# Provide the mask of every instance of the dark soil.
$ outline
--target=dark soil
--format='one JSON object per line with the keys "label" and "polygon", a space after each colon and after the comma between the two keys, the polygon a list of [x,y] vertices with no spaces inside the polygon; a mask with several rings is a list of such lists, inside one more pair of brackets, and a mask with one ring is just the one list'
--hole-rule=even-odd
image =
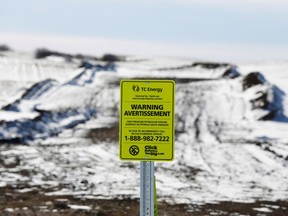
{"label": "dark soil", "polygon": [[99,128],[91,129],[88,134],[87,137],[91,139],[94,143],[102,142],[103,141],[108,141],[106,142],[113,141],[118,141],[119,139],[119,132],[118,125],[112,125],[111,127]]}
{"label": "dark soil", "polygon": [[[102,199],[88,199],[69,196],[47,196],[44,191],[36,190],[23,193],[17,192],[17,190],[11,187],[2,187],[0,190],[0,216],[57,216],[61,215],[74,216],[122,216],[139,216],[139,200],[135,199],[114,199],[110,200]],[[159,216],[188,216],[193,215],[197,216],[204,215],[251,215],[260,216],[264,215],[283,216],[288,215],[288,201],[278,201],[274,202],[268,201],[259,201],[252,203],[222,202],[220,203],[199,205],[195,204],[188,205],[182,204],[173,205],[163,202],[158,203]],[[76,209],[72,207],[76,205],[83,209]],[[83,207],[90,207],[90,209],[86,209]]]}

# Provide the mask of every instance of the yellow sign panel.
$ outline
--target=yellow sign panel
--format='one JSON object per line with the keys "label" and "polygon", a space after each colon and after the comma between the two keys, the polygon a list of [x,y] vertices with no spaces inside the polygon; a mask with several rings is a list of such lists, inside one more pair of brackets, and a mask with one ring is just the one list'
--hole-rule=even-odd
{"label": "yellow sign panel", "polygon": [[122,80],[120,88],[121,93],[120,116],[120,159],[125,160],[162,161],[171,161],[174,157],[174,112],[175,84],[173,80]]}

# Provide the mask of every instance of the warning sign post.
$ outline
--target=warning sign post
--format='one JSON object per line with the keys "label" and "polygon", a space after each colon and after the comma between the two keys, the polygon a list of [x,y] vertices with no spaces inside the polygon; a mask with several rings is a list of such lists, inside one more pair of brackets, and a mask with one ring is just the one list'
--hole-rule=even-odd
{"label": "warning sign post", "polygon": [[120,158],[123,160],[159,161],[171,161],[174,157],[174,112],[175,84],[173,80],[122,80],[120,88],[121,93],[120,110]]}
{"label": "warning sign post", "polygon": [[170,161],[174,159],[174,114],[175,92],[175,83],[171,80],[122,80],[120,87],[121,94],[120,103],[120,131],[120,158],[123,160],[140,160],[140,216],[158,216],[158,212],[156,194],[156,182],[154,174],[154,161]]}

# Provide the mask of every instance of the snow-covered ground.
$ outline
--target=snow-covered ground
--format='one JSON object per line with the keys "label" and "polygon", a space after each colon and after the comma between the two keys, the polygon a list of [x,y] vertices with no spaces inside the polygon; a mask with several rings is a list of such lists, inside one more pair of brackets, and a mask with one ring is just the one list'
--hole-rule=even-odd
{"label": "snow-covered ground", "polygon": [[79,62],[67,62],[54,58],[35,60],[30,55],[9,54],[0,57],[0,148],[0,187],[11,185],[17,188],[23,192],[38,188],[51,189],[46,195],[69,194],[91,198],[139,198],[139,162],[124,162],[119,160],[118,151],[117,131],[119,112],[119,80],[130,78],[143,78],[174,79],[176,83],[176,127],[175,158],[174,162],[156,163],[157,193],[158,199],[173,203],[201,203],[223,201],[239,201],[248,202],[258,200],[279,200],[288,198],[288,152],[287,123],[288,107],[287,100],[288,62],[278,62],[234,65],[218,63],[199,62],[195,60],[185,59],[137,57],[128,57],[126,61],[109,64],[102,62],[92,62],[93,66],[78,68]]}

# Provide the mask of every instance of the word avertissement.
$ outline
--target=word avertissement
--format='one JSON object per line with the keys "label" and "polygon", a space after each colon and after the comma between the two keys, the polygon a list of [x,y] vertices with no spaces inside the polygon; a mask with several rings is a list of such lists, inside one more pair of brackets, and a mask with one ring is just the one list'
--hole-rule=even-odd
{"label": "word avertissement", "polygon": [[[131,104],[131,107],[132,111],[126,111],[124,112],[124,116],[163,116],[165,117],[170,116],[170,111],[163,111],[164,108],[163,105],[147,104]],[[135,111],[136,110],[138,111]],[[148,110],[150,111],[147,111]]]}

